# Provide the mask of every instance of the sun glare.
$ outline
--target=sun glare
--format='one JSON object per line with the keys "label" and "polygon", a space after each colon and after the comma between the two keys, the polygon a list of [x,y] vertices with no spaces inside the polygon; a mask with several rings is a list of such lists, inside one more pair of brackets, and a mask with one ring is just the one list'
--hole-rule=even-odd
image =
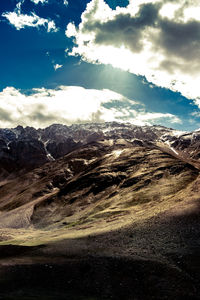
{"label": "sun glare", "polygon": [[168,3],[164,5],[163,6],[160,11],[160,15],[163,17],[166,17],[170,19],[173,19],[177,10],[180,6],[179,4],[173,3]]}

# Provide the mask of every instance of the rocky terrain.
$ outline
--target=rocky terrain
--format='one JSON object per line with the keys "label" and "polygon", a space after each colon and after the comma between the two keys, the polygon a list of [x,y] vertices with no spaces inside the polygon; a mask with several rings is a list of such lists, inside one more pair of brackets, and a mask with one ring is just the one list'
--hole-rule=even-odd
{"label": "rocky terrain", "polygon": [[6,299],[147,299],[200,299],[200,283],[199,279],[200,265],[200,229],[199,194],[200,190],[199,163],[200,131],[190,133],[182,132],[160,126],[145,126],[141,127],[129,124],[121,124],[115,123],[84,124],[68,126],[56,124],[44,129],[24,128],[20,126],[14,129],[0,129],[0,136],[0,299]]}

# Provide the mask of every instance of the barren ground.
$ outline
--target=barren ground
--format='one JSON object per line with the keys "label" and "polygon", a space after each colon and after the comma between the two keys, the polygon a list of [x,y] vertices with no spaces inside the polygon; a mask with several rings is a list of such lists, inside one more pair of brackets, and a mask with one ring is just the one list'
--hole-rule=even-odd
{"label": "barren ground", "polygon": [[[200,228],[199,199],[200,183],[199,170],[190,164],[158,149],[136,147],[132,149],[121,142],[114,146],[106,145],[94,145],[89,149],[70,154],[64,158],[1,185],[0,222],[0,298],[5,299],[133,299],[200,299],[200,284],[199,280],[200,264],[200,240],[199,236]],[[86,156],[90,149],[90,157]],[[72,178],[69,174],[74,171]]]}

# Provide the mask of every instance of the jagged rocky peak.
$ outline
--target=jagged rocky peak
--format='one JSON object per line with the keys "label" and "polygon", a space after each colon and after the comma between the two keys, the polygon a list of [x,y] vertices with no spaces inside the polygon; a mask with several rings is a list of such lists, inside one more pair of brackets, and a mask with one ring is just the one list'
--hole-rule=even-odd
{"label": "jagged rocky peak", "polygon": [[44,129],[39,129],[39,131],[41,135],[41,139],[45,141],[48,141],[49,139],[54,140],[59,139],[60,136],[64,137],[68,137],[69,135],[69,127],[65,125],[59,124],[53,124]]}
{"label": "jagged rocky peak", "polygon": [[33,138],[40,139],[46,141],[49,139],[54,140],[65,137],[69,137],[84,141],[91,135],[98,134],[98,137],[108,136],[108,137],[114,134],[129,134],[133,137],[137,138],[136,135],[140,135],[148,137],[156,137],[174,130],[161,126],[138,126],[128,123],[106,122],[104,123],[95,123],[79,124],[75,124],[68,126],[60,124],[53,124],[43,129],[36,129],[32,127],[27,127],[17,126],[16,128],[6,129],[0,129],[0,137],[9,141],[16,139],[23,138]]}

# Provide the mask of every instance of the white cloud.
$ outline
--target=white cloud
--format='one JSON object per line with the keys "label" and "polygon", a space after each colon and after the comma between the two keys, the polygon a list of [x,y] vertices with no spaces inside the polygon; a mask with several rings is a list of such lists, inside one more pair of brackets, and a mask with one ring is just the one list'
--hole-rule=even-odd
{"label": "white cloud", "polygon": [[53,65],[53,66],[56,72],[57,69],[64,67],[62,66],[64,65],[57,64]]}
{"label": "white cloud", "polygon": [[[23,0],[16,5],[16,7],[15,11],[11,12],[6,12],[1,15],[6,18],[17,30],[20,30],[26,27],[33,27],[38,28],[41,26],[45,27],[47,30],[47,32],[57,32],[58,30],[58,28],[56,28],[55,22],[52,20],[47,19],[43,18],[40,17],[33,12],[28,15],[26,14],[22,14],[21,11],[21,6],[24,2]],[[44,0],[39,0],[42,1],[44,2]],[[37,0],[33,0],[35,1]]]}
{"label": "white cloud", "polygon": [[199,118],[200,116],[200,111],[193,111],[190,115],[196,118],[196,117]]}
{"label": "white cloud", "polygon": [[36,4],[43,3],[41,4],[48,3],[48,0],[30,0]]}
{"label": "white cloud", "polygon": [[67,0],[64,0],[63,4],[66,6],[68,6],[68,4],[69,4]]}
{"label": "white cloud", "polygon": [[66,32],[67,37],[72,37],[77,35],[77,33],[76,28],[74,23],[69,23],[68,25],[65,34]]}
{"label": "white cloud", "polygon": [[23,0],[19,1],[16,5],[16,9],[15,10],[19,12],[21,11],[21,7],[25,0]]}
{"label": "white cloud", "polygon": [[32,92],[27,95],[12,87],[5,88],[0,94],[0,127],[13,127],[18,125],[40,127],[44,127],[56,122],[57,123],[70,124],[80,122],[124,121],[139,125],[152,124],[157,121],[161,122],[164,120],[173,123],[180,123],[180,120],[175,116],[171,114],[155,113],[150,113],[146,112],[143,106],[132,100],[125,98],[121,95],[110,90],[102,90],[86,89],[81,87],[69,86],[62,86],[54,90],[42,88],[40,89],[33,89]]}
{"label": "white cloud", "polygon": [[52,20],[48,20],[46,19],[47,28],[47,32],[57,32],[58,31],[58,27],[57,29],[55,22]]}
{"label": "white cloud", "polygon": [[106,4],[104,0],[92,0],[87,6],[81,17],[81,22],[77,28],[73,23],[69,23],[66,30],[67,37],[74,38],[75,45],[71,51],[71,55],[80,55],[82,59],[92,63],[97,63],[110,64],[138,75],[146,76],[147,80],[159,86],[167,88],[181,93],[185,96],[191,99],[196,99],[199,95],[200,69],[200,11],[199,0],[193,0],[189,1],[181,0],[174,2],[170,0],[130,0],[128,6],[124,8],[117,7],[114,11]]}

